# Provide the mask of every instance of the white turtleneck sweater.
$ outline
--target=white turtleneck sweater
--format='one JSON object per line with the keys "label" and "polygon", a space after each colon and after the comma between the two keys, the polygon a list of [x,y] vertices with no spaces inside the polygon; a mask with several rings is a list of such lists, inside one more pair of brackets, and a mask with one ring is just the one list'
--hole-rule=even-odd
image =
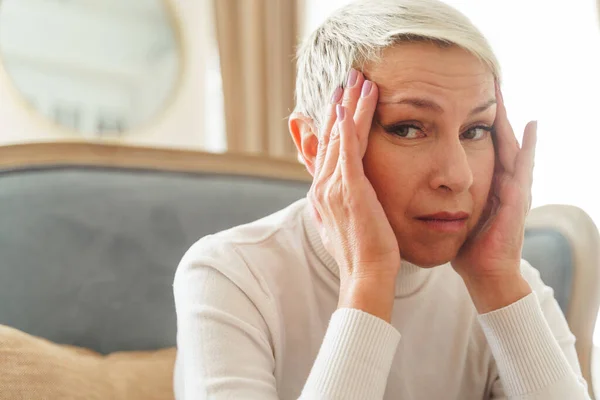
{"label": "white turtleneck sweater", "polygon": [[339,289],[339,268],[323,246],[306,205],[306,200],[302,200],[281,211],[258,221],[203,238],[186,253],[177,270],[174,283],[178,330],[177,339],[178,351],[175,374],[175,391],[177,400],[224,399],[290,400],[295,399],[391,400],[472,399],[573,400],[588,399],[586,384],[581,375],[574,346],[575,339],[570,331],[550,288],[544,285],[537,271],[523,261],[522,273],[532,287],[534,293],[505,308],[479,316],[460,278],[448,264],[427,270],[403,262],[397,281],[392,324],[356,309],[336,309]]}

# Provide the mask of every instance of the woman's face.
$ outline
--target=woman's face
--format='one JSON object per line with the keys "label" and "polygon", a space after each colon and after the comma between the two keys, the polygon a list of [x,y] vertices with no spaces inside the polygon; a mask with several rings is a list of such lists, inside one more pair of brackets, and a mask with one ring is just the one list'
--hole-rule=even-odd
{"label": "woman's face", "polygon": [[380,91],[379,100],[364,161],[365,173],[372,184],[395,232],[403,259],[423,267],[439,265],[452,260],[470,233],[476,226],[486,205],[493,175],[495,156],[491,130],[496,115],[494,78],[488,68],[473,55],[457,47],[442,48],[431,43],[410,43],[387,49],[379,62],[365,69],[365,76],[377,84]]}

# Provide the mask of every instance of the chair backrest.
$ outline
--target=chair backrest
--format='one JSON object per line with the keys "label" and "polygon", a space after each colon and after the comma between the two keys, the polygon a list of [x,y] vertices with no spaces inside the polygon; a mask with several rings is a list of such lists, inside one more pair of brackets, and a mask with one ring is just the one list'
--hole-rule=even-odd
{"label": "chair backrest", "polygon": [[539,271],[544,282],[554,289],[556,299],[564,312],[570,327],[577,339],[576,346],[581,367],[592,393],[593,389],[592,368],[593,335],[600,304],[600,238],[597,228],[589,216],[582,210],[574,206],[562,205],[548,205],[532,209],[526,222],[525,242],[523,252],[523,258],[530,262]]}
{"label": "chair backrest", "polygon": [[258,219],[280,209],[305,196],[309,187],[310,177],[299,163],[238,156],[102,145],[69,144],[26,145],[0,149],[0,323],[56,342],[82,346],[104,353],[126,350],[156,349],[175,345],[176,325],[172,288],[174,271],[185,251],[202,236]]}

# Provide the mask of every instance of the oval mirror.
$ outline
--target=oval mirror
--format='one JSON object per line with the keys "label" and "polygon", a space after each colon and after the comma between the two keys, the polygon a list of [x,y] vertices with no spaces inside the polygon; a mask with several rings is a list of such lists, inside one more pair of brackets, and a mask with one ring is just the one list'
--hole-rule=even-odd
{"label": "oval mirror", "polygon": [[35,110],[60,125],[88,137],[119,135],[148,123],[166,108],[177,85],[182,63],[180,47],[171,9],[165,0],[2,0],[0,4],[0,56],[3,67],[19,93]]}

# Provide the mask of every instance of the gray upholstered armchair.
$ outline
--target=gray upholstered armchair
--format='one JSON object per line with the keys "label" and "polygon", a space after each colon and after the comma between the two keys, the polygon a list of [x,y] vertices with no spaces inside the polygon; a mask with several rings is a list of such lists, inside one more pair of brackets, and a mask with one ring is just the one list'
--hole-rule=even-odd
{"label": "gray upholstered armchair", "polygon": [[[74,345],[104,354],[171,348],[176,344],[176,322],[172,286],[174,272],[185,251],[202,236],[263,217],[305,196],[311,178],[300,163],[244,156],[218,155],[198,152],[77,143],[49,143],[0,147],[0,324],[58,343]],[[85,379],[75,374],[91,362],[87,358],[66,369],[65,364],[74,357],[29,339],[24,350],[23,339],[12,339],[8,345],[0,328],[0,399],[11,398],[17,393],[28,399],[55,398],[37,392],[50,390],[46,385],[35,393],[30,382],[22,382],[23,376],[15,375],[15,364],[24,369],[23,360],[10,362],[11,346],[40,355],[42,366],[29,358],[26,376],[32,381],[49,381],[55,385],[68,384],[55,374],[55,369],[70,377],[68,385]],[[56,399],[81,398],[147,399],[160,398],[158,389],[132,397],[133,386],[154,385],[158,377],[143,378],[145,371],[124,381],[119,373],[119,394],[104,395],[76,397],[77,387],[56,395]],[[172,382],[168,372],[160,389],[167,393]],[[7,363],[11,364],[12,374],[6,374]],[[89,369],[89,375],[106,368]],[[49,363],[55,367],[53,371],[44,370]],[[174,358],[166,358],[172,370]]]}
{"label": "gray upholstered armchair", "polygon": [[583,375],[587,381],[593,398],[593,371],[592,359],[593,345],[593,336],[600,303],[600,239],[597,227],[588,215],[582,210],[576,207],[565,205],[547,205],[531,210],[527,220],[523,257],[539,270],[545,283],[553,288],[555,296],[565,314],[571,330],[577,338],[576,347]]}
{"label": "gray upholstered armchair", "polygon": [[[305,196],[311,179],[299,163],[242,156],[206,154],[200,152],[75,143],[54,143],[0,147],[0,324],[58,343],[80,346],[102,354],[171,348],[175,345],[176,323],[171,286],[175,269],[185,250],[202,236],[265,216]],[[598,232],[589,217],[579,209],[567,206],[546,206],[532,211],[528,220],[524,258],[539,269],[545,282],[555,289],[555,294],[578,340],[577,347],[584,374],[591,386],[592,336],[600,298],[600,261]],[[20,390],[30,390],[33,384],[28,381],[16,384],[0,370],[0,397],[7,381]],[[51,384],[60,385],[60,378],[47,379],[43,370],[24,376],[31,381],[43,379]],[[165,393],[170,391],[172,359],[168,357],[166,367]],[[60,368],[63,356],[53,349],[53,362],[45,363]],[[118,397],[113,390],[113,398],[137,398],[129,392]],[[48,354],[48,347],[44,343],[37,354]],[[129,381],[140,383],[140,376],[129,376]],[[0,329],[0,353],[5,345]],[[151,392],[138,398],[151,398]],[[69,398],[63,391],[59,398]],[[0,369],[5,361],[0,356]]]}
{"label": "gray upholstered armchair", "polygon": [[174,345],[176,329],[172,289],[174,271],[185,251],[202,236],[262,217],[304,196],[308,188],[308,175],[298,163],[239,156],[219,155],[196,152],[74,143],[56,143],[0,147],[0,255],[0,322],[57,342],[79,345],[105,353],[122,350],[155,349]]}

